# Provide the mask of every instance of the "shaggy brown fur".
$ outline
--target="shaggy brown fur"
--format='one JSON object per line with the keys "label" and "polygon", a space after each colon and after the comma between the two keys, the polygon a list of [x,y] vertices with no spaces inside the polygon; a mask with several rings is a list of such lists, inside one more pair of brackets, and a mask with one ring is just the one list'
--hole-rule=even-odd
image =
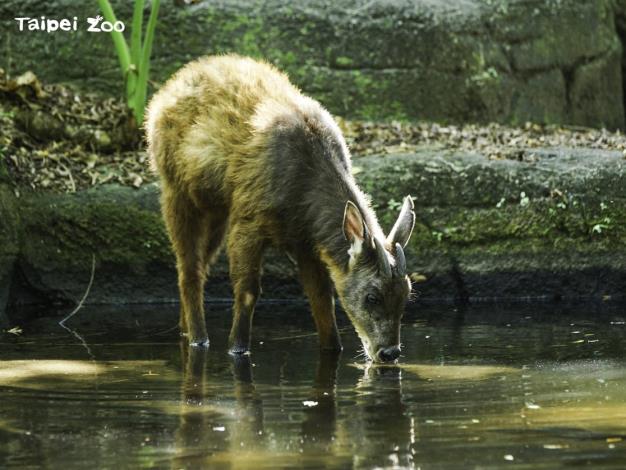
{"label": "shaggy brown fur", "polygon": [[[352,178],[349,153],[340,131],[329,113],[317,102],[301,94],[283,74],[268,64],[232,55],[201,58],[185,66],[159,90],[150,103],[147,114],[146,130],[151,162],[161,177],[163,214],[176,256],[181,300],[181,328],[193,345],[208,343],[203,310],[203,290],[208,268],[226,237],[235,302],[233,325],[230,338],[232,352],[246,352],[249,347],[251,321],[255,304],[259,295],[262,253],[269,243],[284,249],[298,264],[304,289],[310,302],[322,347],[332,349],[341,348],[334,313],[333,282],[342,301],[348,289],[358,292],[371,288],[392,293],[387,314],[396,318],[408,293],[405,275],[383,278],[378,273],[374,240],[383,243],[389,267],[395,266],[394,249],[397,239],[386,239],[367,200]],[[372,343],[367,352],[376,355],[376,349],[399,341],[398,333],[384,333],[385,338],[374,338],[376,333],[360,325],[348,307],[348,312],[364,342]],[[404,247],[415,218],[411,210],[396,232],[405,238],[399,240]],[[400,329],[395,319],[390,329]],[[347,201],[355,208],[348,211]]]}

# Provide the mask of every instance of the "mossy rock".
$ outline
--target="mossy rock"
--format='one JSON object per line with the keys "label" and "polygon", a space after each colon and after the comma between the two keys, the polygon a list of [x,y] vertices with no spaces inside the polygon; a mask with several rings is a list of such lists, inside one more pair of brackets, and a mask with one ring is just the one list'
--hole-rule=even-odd
{"label": "mossy rock", "polygon": [[8,170],[5,159],[6,159],[6,155],[3,147],[1,145],[0,148],[0,184],[5,183],[9,183],[10,181],[10,177],[8,171]]}
{"label": "mossy rock", "polygon": [[[585,150],[549,149],[535,151],[530,161],[493,160],[477,155],[424,151],[413,154],[363,157],[354,161],[363,170],[356,175],[362,187],[371,195],[383,227],[388,230],[395,220],[402,197],[410,193],[415,199],[417,222],[407,252],[408,266],[422,300],[552,298],[623,298],[626,282],[626,162],[620,152]],[[135,189],[112,185],[72,194],[31,194],[20,199],[22,238],[18,267],[23,283],[13,297],[28,302],[44,299],[72,302],[81,297],[90,279],[92,259],[96,261],[95,278],[88,302],[158,302],[177,300],[175,264],[159,211],[157,185]],[[302,298],[293,267],[284,256],[274,251],[265,255],[264,298]],[[226,258],[222,255],[212,270],[207,287],[208,300],[231,297]]]}
{"label": "mossy rock", "polygon": [[[35,302],[42,298],[70,302],[80,299],[90,280],[93,263],[95,259],[94,282],[89,295],[89,303],[144,303],[176,301],[178,297],[174,258],[159,209],[159,188],[155,185],[148,185],[138,190],[117,185],[107,185],[72,194],[29,194],[22,202],[23,235],[20,258],[18,266],[25,283],[16,295],[23,302]],[[225,299],[231,296],[226,259],[223,255],[212,269],[212,283],[207,290],[208,299]],[[274,255],[266,266],[271,281],[280,285],[282,279],[294,273],[279,256]],[[284,289],[276,293],[284,295]]]}
{"label": "mossy rock", "polygon": [[404,195],[411,194],[415,200],[417,223],[409,248],[409,268],[431,279],[418,287],[428,295],[443,296],[437,290],[446,285],[454,297],[503,298],[623,297],[626,293],[626,219],[626,162],[620,152],[565,149],[536,150],[529,161],[489,160],[482,156],[427,151],[409,155],[374,156],[359,159],[357,164],[367,170],[357,176],[379,206],[380,220],[386,228],[390,227],[396,215],[393,210]]}
{"label": "mossy rock", "polygon": [[0,327],[6,323],[5,308],[6,307],[14,273],[14,266],[19,250],[20,219],[17,200],[11,188],[7,185],[0,182]]}
{"label": "mossy rock", "polygon": [[158,275],[148,282],[153,271],[163,264],[174,264],[158,210],[158,191],[154,186],[139,190],[112,185],[73,194],[30,193],[22,198],[23,235],[19,268],[28,286],[16,296],[27,303],[31,295],[66,301],[78,300],[89,283],[93,259],[95,263],[94,287],[89,299],[94,302],[125,302],[142,295],[142,290],[158,288],[161,282]]}
{"label": "mossy rock", "polygon": [[[163,1],[153,50],[152,80],[161,82],[189,60],[208,54],[231,52],[267,59],[289,73],[292,80],[338,115],[370,119],[406,118],[445,121],[494,121],[518,124],[527,121],[624,128],[621,42],[616,28],[615,7],[621,19],[623,13],[613,0],[582,1],[468,0],[462,2],[333,0],[230,0],[181,6],[183,2]],[[83,19],[96,13],[92,0],[46,2],[7,0],[0,5],[0,42],[6,45],[6,63],[1,66],[14,73],[31,69],[46,81],[72,83],[82,88],[122,95],[122,78],[111,40],[106,33],[86,33]],[[28,12],[29,16],[78,17],[82,25],[76,33],[17,32],[14,12]],[[128,35],[133,2],[111,1],[119,19],[126,20]]]}

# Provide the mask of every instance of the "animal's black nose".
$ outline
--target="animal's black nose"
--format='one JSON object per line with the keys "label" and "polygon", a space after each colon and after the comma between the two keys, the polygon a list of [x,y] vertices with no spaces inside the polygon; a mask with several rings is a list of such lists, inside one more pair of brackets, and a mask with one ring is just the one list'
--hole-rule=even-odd
{"label": "animal's black nose", "polygon": [[382,362],[392,362],[396,360],[400,355],[401,350],[399,346],[394,345],[386,348],[382,348],[379,350],[377,355]]}

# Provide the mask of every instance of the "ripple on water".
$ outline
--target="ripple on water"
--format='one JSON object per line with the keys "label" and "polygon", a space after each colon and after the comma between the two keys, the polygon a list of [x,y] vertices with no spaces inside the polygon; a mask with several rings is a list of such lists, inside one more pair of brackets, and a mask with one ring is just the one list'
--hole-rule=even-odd
{"label": "ripple on water", "polygon": [[[441,307],[408,312],[403,333],[403,355],[398,365],[378,366],[353,362],[360,344],[350,328],[343,324],[344,352],[341,358],[318,354],[312,323],[301,306],[259,307],[252,356],[235,361],[225,353],[229,314],[216,308],[208,321],[215,338],[209,350],[189,350],[180,343],[175,331],[166,332],[176,320],[177,310],[131,307],[113,310],[85,309],[72,325],[90,348],[45,319],[22,325],[23,336],[0,335],[0,467],[27,467],[42,464],[64,468],[79,467],[87,460],[101,467],[129,467],[152,466],[230,468],[385,468],[498,466],[513,464],[536,468],[586,464],[622,469],[626,456],[626,329],[619,311],[582,311],[552,312],[547,308],[482,308],[460,313]],[[81,318],[105,317],[107,323],[81,324]]]}

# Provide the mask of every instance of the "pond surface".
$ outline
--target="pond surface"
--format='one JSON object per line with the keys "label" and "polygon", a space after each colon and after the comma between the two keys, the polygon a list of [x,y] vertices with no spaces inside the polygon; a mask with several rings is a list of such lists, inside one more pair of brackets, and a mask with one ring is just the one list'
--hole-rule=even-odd
{"label": "pond surface", "polygon": [[335,468],[552,468],[559,467],[626,468],[626,308],[570,307],[484,307],[467,309],[415,306],[406,314],[403,330],[403,355],[398,367],[368,367],[356,358],[359,345],[356,336],[340,315],[344,352],[339,358],[318,354],[313,324],[306,305],[263,305],[256,312],[252,355],[236,361],[225,353],[230,318],[229,305],[212,306],[208,320],[212,342],[209,351],[188,351],[180,343],[176,329],[177,309],[170,306],[86,307],[67,323],[77,335],[62,329],[53,319],[40,319],[21,324],[22,334],[0,333],[0,468],[214,468],[218,469]]}

